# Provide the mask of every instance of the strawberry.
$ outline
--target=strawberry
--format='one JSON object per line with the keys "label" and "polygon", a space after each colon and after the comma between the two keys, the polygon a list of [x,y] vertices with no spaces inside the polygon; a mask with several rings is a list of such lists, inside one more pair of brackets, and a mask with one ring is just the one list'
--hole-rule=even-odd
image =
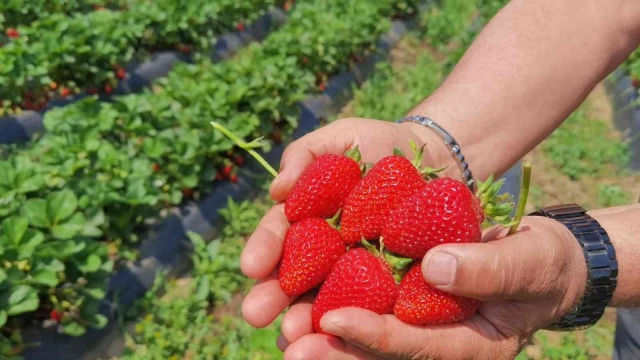
{"label": "strawberry", "polygon": [[238,155],[234,156],[234,163],[239,167],[244,165],[245,161],[245,160],[241,155]]}
{"label": "strawberry", "polygon": [[120,67],[118,67],[116,71],[116,77],[121,80],[125,78],[126,76],[126,70],[124,68]]}
{"label": "strawberry", "polygon": [[237,183],[238,179],[238,178],[237,174],[231,174],[229,178],[232,183]]}
{"label": "strawberry", "polygon": [[[463,182],[450,178],[440,178],[431,181],[420,189],[417,193],[404,201],[394,210],[386,221],[381,235],[388,250],[400,255],[417,259],[422,258],[428,250],[439,244],[448,243],[461,243],[480,242],[482,233],[481,225],[487,215],[506,226],[509,219],[508,217],[513,207],[512,203],[496,205],[497,200],[508,200],[505,196],[495,197],[503,181],[493,183],[493,178],[479,187],[479,196],[475,196]],[[485,214],[483,207],[486,207],[489,213]]]}
{"label": "strawberry", "polygon": [[636,88],[640,88],[640,80],[639,78],[634,76],[634,77],[631,78],[631,82],[633,87]]}
{"label": "strawberry", "polygon": [[239,23],[236,25],[236,29],[239,31],[243,31],[245,27],[243,23]]}
{"label": "strawberry", "polygon": [[233,168],[233,166],[231,165],[225,165],[222,171],[222,172],[225,177],[229,177],[231,175]]}
{"label": "strawberry", "polygon": [[360,154],[356,146],[345,155],[326,154],[319,157],[308,167],[299,179],[285,203],[285,215],[290,222],[296,222],[309,217],[317,217],[326,218],[334,216],[343,205],[346,197],[352,189],[361,179],[362,170],[359,164]]}
{"label": "strawberry", "polygon": [[183,188],[182,191],[182,193],[185,198],[189,198],[191,197],[193,193],[193,189],[189,188]]}
{"label": "strawberry", "polygon": [[7,28],[5,32],[7,36],[11,39],[15,39],[19,37],[20,35],[20,33],[14,28]]}
{"label": "strawberry", "polygon": [[91,95],[94,95],[98,93],[98,89],[94,87],[90,87],[92,88],[88,88],[87,92]]}
{"label": "strawberry", "polygon": [[447,323],[460,321],[472,315],[477,310],[481,303],[479,300],[453,295],[439,290],[429,285],[423,277],[419,263],[416,263],[409,271],[402,280],[400,284],[398,297],[394,307],[394,313],[398,319],[406,323],[417,324],[422,325]]}
{"label": "strawberry", "polygon": [[354,188],[345,200],[341,222],[341,231],[343,238],[348,245],[354,244],[362,239],[373,240],[379,238],[387,218],[391,213],[402,201],[415,193],[426,184],[420,170],[415,166],[422,162],[422,152],[417,152],[413,163],[406,158],[396,149],[396,155],[386,157],[377,162]]}
{"label": "strawberry", "polygon": [[56,322],[56,323],[60,323],[63,317],[62,313],[61,313],[54,309],[52,309],[50,313],[50,319]]}
{"label": "strawberry", "polygon": [[152,165],[152,171],[155,172],[159,172],[161,169],[159,165],[155,163],[153,164]]}
{"label": "strawberry", "polygon": [[293,224],[288,230],[284,241],[282,258],[280,263],[279,278],[280,284],[284,292],[289,296],[300,295],[321,284],[325,279],[335,264],[346,251],[346,247],[338,231],[322,218],[312,217]]}
{"label": "strawberry", "polygon": [[312,307],[312,322],[314,331],[318,333],[324,333],[320,327],[320,321],[323,315],[330,311],[347,307],[356,307],[370,310],[379,314],[389,314],[393,312],[393,307],[398,294],[398,287],[390,269],[380,258],[363,248],[355,248],[350,250],[340,258],[321,287]]}
{"label": "strawberry", "polygon": [[326,89],[326,87],[324,83],[322,83],[318,85],[319,92],[320,91],[325,91]]}
{"label": "strawberry", "polygon": [[225,177],[223,173],[219,171],[216,174],[215,179],[219,181],[221,181],[225,179]]}
{"label": "strawberry", "polygon": [[65,98],[70,95],[70,91],[69,89],[65,87],[61,87],[60,89],[60,93],[61,97]]}
{"label": "strawberry", "polygon": [[112,90],[113,92],[113,87],[111,85],[107,84],[106,86],[105,84],[104,90],[106,94],[111,94]]}

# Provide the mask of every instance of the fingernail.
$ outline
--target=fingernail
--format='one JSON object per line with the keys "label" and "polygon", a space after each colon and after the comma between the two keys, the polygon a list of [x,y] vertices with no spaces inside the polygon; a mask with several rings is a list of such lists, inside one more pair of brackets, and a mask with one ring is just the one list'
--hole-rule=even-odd
{"label": "fingernail", "polygon": [[437,252],[427,258],[427,263],[423,265],[423,275],[431,285],[438,286],[447,286],[452,285],[455,279],[457,268],[457,261],[456,257],[449,253],[445,252]]}

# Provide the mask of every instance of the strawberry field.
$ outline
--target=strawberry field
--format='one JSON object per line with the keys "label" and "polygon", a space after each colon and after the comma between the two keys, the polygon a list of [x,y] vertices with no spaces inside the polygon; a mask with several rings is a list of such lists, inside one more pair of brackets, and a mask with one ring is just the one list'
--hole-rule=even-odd
{"label": "strawberry field", "polygon": [[[506,0],[443,1],[422,10],[423,0],[351,0],[241,1],[53,0],[28,3],[8,1],[1,5],[0,97],[4,114],[45,110],[52,100],[82,93],[90,96],[44,112],[44,133],[25,143],[0,145],[0,279],[0,358],[44,359],[57,344],[62,354],[69,339],[90,339],[101,350],[79,349],[76,358],[169,359],[279,359],[282,355],[275,347],[279,322],[258,331],[241,321],[239,303],[252,283],[240,273],[238,257],[246,239],[272,202],[264,196],[269,180],[235,144],[208,124],[214,120],[244,139],[266,136],[261,152],[275,154],[298,133],[309,110],[304,101],[333,93],[340,76],[364,65],[380,52],[378,40],[392,29],[393,20],[419,23],[393,52],[393,61],[383,61],[337,117],[354,116],[394,120],[436,89],[481,28]],[[546,167],[578,190],[603,179],[610,169],[622,169],[629,149],[605,122],[589,133],[580,125],[584,118],[595,116],[587,104],[532,155],[541,174]],[[189,55],[167,75],[140,93],[103,99],[128,75],[128,64],[149,60],[153,54],[168,49]],[[214,62],[208,55],[218,36],[230,32],[239,32],[273,7],[283,9],[288,17],[284,26],[272,29],[266,40],[249,44],[230,59]],[[609,349],[611,322],[576,340],[549,339],[544,333],[531,342],[543,350],[543,356],[524,351],[523,358],[594,358]],[[638,178],[621,170],[619,177],[606,177],[607,187],[585,195],[592,206],[630,202],[640,189],[631,185]],[[115,278],[156,261],[143,297],[123,300]],[[607,130],[612,135],[595,158],[585,157],[583,162],[597,166],[570,168],[565,161],[581,143],[566,144],[579,131],[580,140],[588,145],[595,134]],[[191,251],[187,259],[165,261],[148,255],[150,249],[161,254],[162,234],[172,231],[181,239],[164,253]],[[561,196],[549,180],[533,178],[532,203],[539,205]],[[175,219],[189,219],[197,208],[210,223],[205,230],[182,221],[171,231]],[[640,74],[639,51],[619,70],[636,80]],[[568,350],[572,342],[595,342],[584,355],[579,344]],[[221,203],[210,214],[206,206],[215,200]],[[110,330],[118,341],[101,339]]]}

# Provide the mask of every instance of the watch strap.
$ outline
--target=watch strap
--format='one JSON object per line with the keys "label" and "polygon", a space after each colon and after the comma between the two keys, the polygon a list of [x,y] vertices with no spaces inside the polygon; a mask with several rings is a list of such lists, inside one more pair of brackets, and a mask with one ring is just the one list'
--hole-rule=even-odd
{"label": "watch strap", "polygon": [[575,204],[568,204],[543,208],[529,215],[549,217],[563,224],[573,233],[583,250],[587,266],[587,283],[584,296],[574,310],[546,329],[563,331],[585,329],[595,324],[603,315],[606,308],[611,300],[617,284],[618,266],[615,250],[606,232],[595,219],[588,215],[585,209]]}

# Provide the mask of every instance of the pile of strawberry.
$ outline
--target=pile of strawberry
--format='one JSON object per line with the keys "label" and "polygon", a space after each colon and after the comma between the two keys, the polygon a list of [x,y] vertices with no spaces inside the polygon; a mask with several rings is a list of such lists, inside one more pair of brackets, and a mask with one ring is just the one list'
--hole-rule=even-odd
{"label": "pile of strawberry", "polygon": [[413,144],[414,160],[409,160],[398,150],[374,164],[363,165],[357,147],[347,152],[344,156],[329,154],[318,157],[302,176],[285,203],[285,215],[292,225],[286,234],[279,272],[279,281],[284,292],[290,296],[298,296],[319,287],[312,311],[314,332],[323,333],[319,325],[321,317],[329,311],[346,307],[359,307],[381,314],[394,314],[402,321],[414,324],[436,324],[460,321],[472,315],[481,304],[478,300],[451,295],[431,287],[422,277],[419,260],[433,247],[445,243],[468,243],[481,241],[482,223],[487,220],[506,225],[511,221],[509,217],[513,206],[508,195],[497,196],[502,182],[491,179],[479,185],[477,193],[473,193],[460,181],[450,178],[437,176],[438,170],[421,167],[423,152]]}

